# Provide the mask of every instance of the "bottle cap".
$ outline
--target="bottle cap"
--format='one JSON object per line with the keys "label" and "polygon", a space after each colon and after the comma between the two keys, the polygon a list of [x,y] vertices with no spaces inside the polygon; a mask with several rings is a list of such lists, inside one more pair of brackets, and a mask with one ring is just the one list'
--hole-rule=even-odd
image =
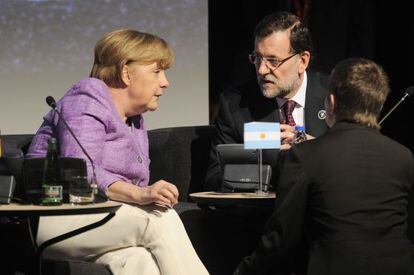
{"label": "bottle cap", "polygon": [[51,138],[50,137],[48,141],[50,142],[48,143],[57,143],[57,139],[53,137],[52,137]]}
{"label": "bottle cap", "polygon": [[305,131],[305,127],[301,125],[296,125],[295,128],[296,131]]}

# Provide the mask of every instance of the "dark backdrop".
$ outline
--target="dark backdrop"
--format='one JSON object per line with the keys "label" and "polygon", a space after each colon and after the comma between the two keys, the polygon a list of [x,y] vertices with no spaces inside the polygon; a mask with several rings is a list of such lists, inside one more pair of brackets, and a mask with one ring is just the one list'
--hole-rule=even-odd
{"label": "dark backdrop", "polygon": [[[392,91],[384,107],[384,112],[388,111],[402,96],[407,87],[414,84],[414,56],[412,52],[414,48],[413,38],[414,34],[414,26],[411,8],[408,3],[403,1],[392,3],[388,1],[359,0],[272,0],[243,0],[231,1],[209,0],[209,50],[210,74],[209,78],[210,90],[210,122],[214,121],[217,109],[217,100],[220,93],[226,86],[236,83],[254,75],[254,68],[248,61],[247,55],[253,50],[253,39],[252,34],[256,23],[267,14],[280,10],[284,10],[297,13],[297,4],[309,4],[309,9],[304,18],[311,31],[315,49],[311,68],[329,73],[336,63],[348,57],[363,57],[371,59],[383,66],[389,77]],[[382,132],[386,135],[407,146],[414,152],[413,135],[409,134],[413,125],[414,101],[412,97],[401,104],[399,108],[384,122]]]}

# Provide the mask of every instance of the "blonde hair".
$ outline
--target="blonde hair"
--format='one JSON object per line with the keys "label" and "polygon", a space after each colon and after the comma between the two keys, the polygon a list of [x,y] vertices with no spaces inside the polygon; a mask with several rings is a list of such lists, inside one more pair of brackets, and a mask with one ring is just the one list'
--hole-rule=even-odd
{"label": "blonde hair", "polygon": [[126,65],[134,62],[141,65],[148,65],[155,62],[160,69],[168,69],[172,64],[174,60],[174,55],[172,50],[165,40],[154,35],[129,29],[120,29],[109,33],[99,40],[95,46],[94,52],[95,56],[93,65],[90,76],[101,80],[111,87],[117,88],[124,87],[124,83],[122,79],[122,68]]}
{"label": "blonde hair", "polygon": [[351,58],[338,63],[333,70],[330,77],[329,89],[329,93],[334,95],[336,101],[334,111],[336,121],[349,121],[377,129],[379,129],[378,119],[383,105],[390,91],[388,78],[382,67],[370,60],[359,58]]}

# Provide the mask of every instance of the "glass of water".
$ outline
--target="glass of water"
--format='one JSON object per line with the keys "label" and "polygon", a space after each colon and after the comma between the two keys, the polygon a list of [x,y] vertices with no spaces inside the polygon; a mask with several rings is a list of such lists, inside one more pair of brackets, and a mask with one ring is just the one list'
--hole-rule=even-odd
{"label": "glass of water", "polygon": [[93,203],[95,198],[94,194],[93,189],[90,184],[89,184],[86,176],[73,176],[69,182],[69,203],[74,204],[84,204]]}

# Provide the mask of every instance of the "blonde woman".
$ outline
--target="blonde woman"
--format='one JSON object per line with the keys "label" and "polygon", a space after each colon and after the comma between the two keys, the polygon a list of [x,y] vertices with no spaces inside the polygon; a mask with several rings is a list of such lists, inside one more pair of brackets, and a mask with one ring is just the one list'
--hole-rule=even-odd
{"label": "blonde woman", "polygon": [[[114,218],[103,226],[52,246],[44,252],[46,257],[55,258],[90,260],[107,265],[114,274],[204,274],[208,273],[194,250],[177,213],[171,207],[178,202],[178,191],[174,184],[161,180],[149,186],[149,171],[148,138],[142,114],[147,111],[155,111],[158,106],[158,99],[169,85],[165,72],[172,64],[174,58],[172,50],[164,40],[154,35],[127,29],[121,29],[108,34],[95,45],[95,58],[90,77],[77,82],[58,102],[58,107],[87,151],[95,162],[98,187],[112,200],[124,202]],[[45,157],[48,139],[53,136],[58,139],[61,155],[87,159],[59,119],[55,112],[51,111],[44,117],[44,121],[33,140],[27,157]],[[46,217],[40,219],[38,241],[40,243],[55,236],[101,219],[103,215],[75,216],[73,217]],[[88,174],[92,175],[91,165],[88,161]],[[165,209],[156,205],[168,206]]]}

